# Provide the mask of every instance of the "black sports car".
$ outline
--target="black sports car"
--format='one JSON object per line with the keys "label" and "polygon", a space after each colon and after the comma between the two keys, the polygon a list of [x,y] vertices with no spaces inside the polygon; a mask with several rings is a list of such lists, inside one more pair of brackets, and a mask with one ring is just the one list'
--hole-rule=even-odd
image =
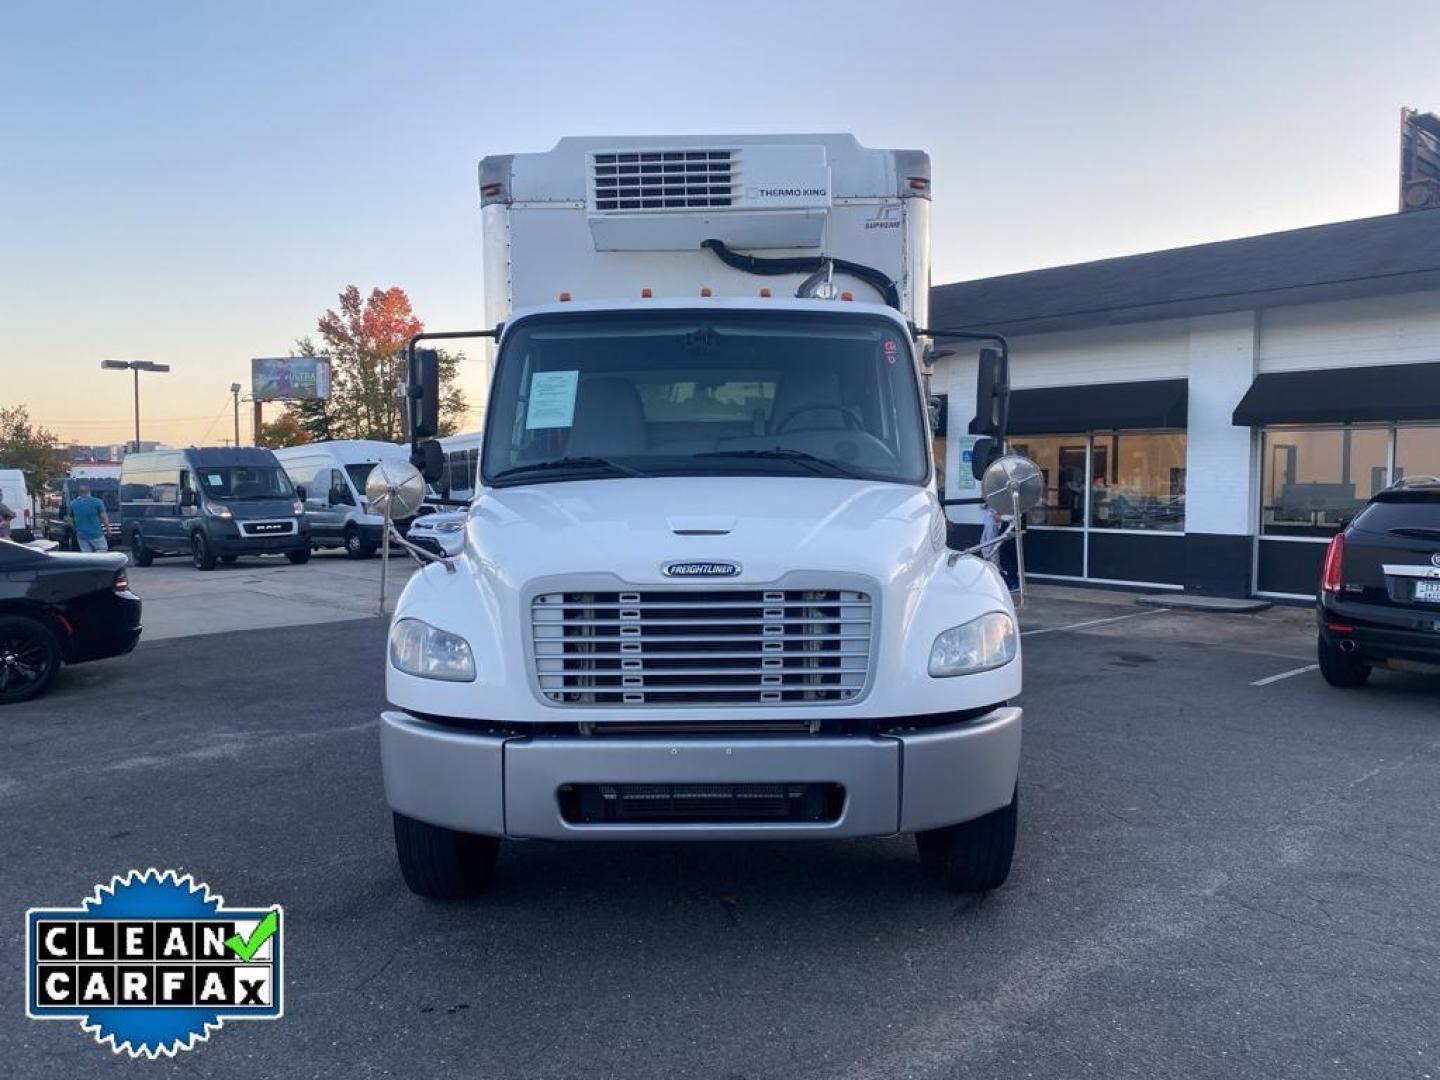
{"label": "black sports car", "polygon": [[141,600],[129,590],[125,555],[116,553],[93,554],[49,553],[0,539],[0,705],[32,698],[45,690],[62,666],[120,655],[133,650],[141,634]]}
{"label": "black sports car", "polygon": [[1318,607],[1319,631],[1318,658],[1322,675],[1332,686],[1351,687],[1364,684],[1375,664],[1440,671],[1440,478],[1411,478],[1376,494],[1354,519],[1332,539],[1324,561]]}

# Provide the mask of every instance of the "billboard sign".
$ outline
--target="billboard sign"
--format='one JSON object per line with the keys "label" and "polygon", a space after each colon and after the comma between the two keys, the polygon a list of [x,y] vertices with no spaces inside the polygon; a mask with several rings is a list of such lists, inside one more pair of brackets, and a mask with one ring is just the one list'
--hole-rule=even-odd
{"label": "billboard sign", "polygon": [[330,360],[326,357],[252,358],[252,396],[255,401],[273,401],[327,399],[330,395]]}

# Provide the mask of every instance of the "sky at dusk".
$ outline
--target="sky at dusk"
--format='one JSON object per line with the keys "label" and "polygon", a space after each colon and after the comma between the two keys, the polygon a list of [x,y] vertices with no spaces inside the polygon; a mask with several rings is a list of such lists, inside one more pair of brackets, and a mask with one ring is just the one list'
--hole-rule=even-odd
{"label": "sky at dusk", "polygon": [[[131,437],[129,376],[98,370],[103,357],[169,362],[173,373],[146,378],[144,436],[176,443],[213,442],[229,434],[229,383],[248,383],[249,357],[285,354],[345,286],[404,286],[430,329],[475,326],[481,311],[480,221],[475,165],[484,154],[545,150],[562,135],[846,131],[870,146],[928,149],[934,172],[934,281],[946,282],[1395,211],[1400,106],[1440,111],[1440,4],[1375,2],[923,3],[546,3],[4,3],[0,61],[0,404],[22,404],[66,441],[107,443]],[[478,399],[477,364],[466,387]]]}

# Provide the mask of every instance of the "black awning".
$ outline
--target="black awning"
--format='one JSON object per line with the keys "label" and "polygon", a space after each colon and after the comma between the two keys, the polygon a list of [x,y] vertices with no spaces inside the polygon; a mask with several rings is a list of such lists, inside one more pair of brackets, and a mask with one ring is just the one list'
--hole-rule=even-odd
{"label": "black awning", "polygon": [[1043,388],[1011,391],[1008,434],[1023,435],[1084,433],[1089,431],[1166,428],[1183,429],[1187,427],[1188,383],[1186,379],[1174,379]]}
{"label": "black awning", "polygon": [[1244,427],[1280,423],[1329,423],[1440,419],[1440,362],[1420,363],[1259,374],[1233,413],[1233,423]]}

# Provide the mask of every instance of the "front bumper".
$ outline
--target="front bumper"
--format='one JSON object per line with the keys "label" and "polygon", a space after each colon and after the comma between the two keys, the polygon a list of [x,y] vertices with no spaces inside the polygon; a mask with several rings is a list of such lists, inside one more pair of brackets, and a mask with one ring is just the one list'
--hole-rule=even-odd
{"label": "front bumper", "polygon": [[250,555],[277,554],[309,550],[311,545],[311,534],[308,528],[295,533],[270,536],[245,536],[235,535],[218,537],[211,540],[213,551],[219,555]]}
{"label": "front bumper", "polygon": [[[955,725],[881,735],[791,736],[740,735],[516,736],[484,734],[442,725],[395,710],[381,716],[381,754],[387,800],[393,810],[428,823],[472,833],[519,838],[576,839],[765,839],[879,836],[930,829],[974,819],[1010,803],[1021,757],[1022,710],[1007,706]],[[573,823],[562,816],[558,789],[567,784],[734,784],[738,783],[837,783],[844,788],[844,804],[835,819],[821,822],[641,822]]]}

